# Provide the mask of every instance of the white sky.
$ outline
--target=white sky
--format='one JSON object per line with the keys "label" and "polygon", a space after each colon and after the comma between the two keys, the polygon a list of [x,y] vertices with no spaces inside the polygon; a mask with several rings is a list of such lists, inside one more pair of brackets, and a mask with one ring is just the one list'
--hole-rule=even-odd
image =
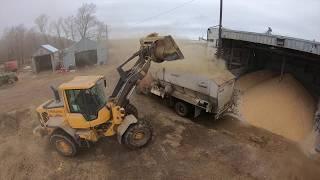
{"label": "white sky", "polygon": [[[195,38],[206,35],[206,29],[210,26],[218,24],[219,10],[219,0],[195,0],[191,2],[188,0],[159,0],[155,1],[147,0],[45,0],[0,0],[0,30],[13,25],[22,24],[28,27],[34,26],[34,19],[39,15],[43,13],[47,14],[52,20],[57,18],[75,14],[77,9],[85,2],[94,2],[97,6],[97,17],[109,25],[110,29],[110,35],[113,37],[120,36],[141,35],[150,32],[157,32],[168,33],[180,36]],[[223,26],[232,29],[259,32],[265,32],[269,26],[273,28],[273,33],[307,39],[320,41],[320,0],[224,0],[224,13]],[[165,14],[161,13],[182,5],[184,6]],[[160,16],[155,16],[159,14],[163,14]]]}

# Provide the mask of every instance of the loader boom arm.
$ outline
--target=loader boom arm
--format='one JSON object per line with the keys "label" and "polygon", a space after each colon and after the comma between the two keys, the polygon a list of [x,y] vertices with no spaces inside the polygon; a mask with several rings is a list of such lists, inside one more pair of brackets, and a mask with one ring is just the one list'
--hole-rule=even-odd
{"label": "loader boom arm", "polygon": [[[150,67],[151,59],[148,55],[150,51],[149,48],[144,48],[138,51],[126,61],[117,68],[117,70],[120,76],[120,78],[111,96],[115,104],[120,106],[123,107],[127,105],[129,97],[137,84],[138,81],[143,79],[147,73]],[[137,62],[133,65],[133,67],[126,71],[122,68],[136,57],[138,57],[138,58]]]}
{"label": "loader boom arm", "polygon": [[[165,61],[172,61],[185,58],[171,36],[159,36],[155,33],[154,33],[144,38],[140,39],[140,50],[135,53],[122,64],[117,68],[120,78],[110,98],[115,104],[119,106],[124,107],[129,103],[129,98],[131,94],[136,86],[138,81],[143,79],[147,74],[151,64],[151,61],[158,63],[161,63]],[[135,58],[138,57],[138,59],[132,67],[128,70],[124,70],[123,67]]]}

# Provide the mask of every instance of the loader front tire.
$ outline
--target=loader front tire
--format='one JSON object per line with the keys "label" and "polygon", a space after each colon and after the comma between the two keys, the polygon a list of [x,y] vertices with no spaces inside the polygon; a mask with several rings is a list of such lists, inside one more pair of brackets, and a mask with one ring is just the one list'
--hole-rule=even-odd
{"label": "loader front tire", "polygon": [[130,149],[136,149],[141,148],[147,145],[150,141],[152,139],[153,131],[151,126],[147,121],[143,120],[138,120],[138,122],[129,126],[124,135],[122,140],[124,145]]}
{"label": "loader front tire", "polygon": [[50,143],[54,146],[58,153],[64,156],[68,157],[72,157],[76,155],[78,150],[77,147],[77,145],[71,137],[66,133],[62,131],[59,130],[54,132],[53,133],[50,137]]}

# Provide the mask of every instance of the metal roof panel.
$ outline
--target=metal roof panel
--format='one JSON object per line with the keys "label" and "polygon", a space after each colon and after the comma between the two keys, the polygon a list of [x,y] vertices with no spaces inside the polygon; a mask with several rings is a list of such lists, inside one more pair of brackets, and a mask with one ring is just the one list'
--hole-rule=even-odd
{"label": "metal roof panel", "polygon": [[58,49],[48,44],[44,45],[41,45],[41,47],[42,47],[53,53],[58,52],[56,51],[60,51]]}

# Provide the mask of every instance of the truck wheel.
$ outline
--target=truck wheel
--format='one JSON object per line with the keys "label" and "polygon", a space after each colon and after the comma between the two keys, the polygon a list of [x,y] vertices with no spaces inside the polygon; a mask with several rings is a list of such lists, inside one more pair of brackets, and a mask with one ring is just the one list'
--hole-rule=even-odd
{"label": "truck wheel", "polygon": [[62,131],[55,131],[57,132],[53,132],[53,133],[50,137],[50,142],[55,148],[58,152],[60,154],[67,157],[72,157],[76,155],[78,150],[77,149],[77,145],[74,141],[69,135]]}
{"label": "truck wheel", "polygon": [[126,110],[126,114],[129,115],[131,114],[135,116],[136,117],[138,117],[138,112],[137,108],[133,105],[132,104],[128,104],[125,109]]}
{"label": "truck wheel", "polygon": [[179,116],[186,117],[188,115],[189,111],[188,105],[186,103],[179,101],[177,103],[176,101],[175,108],[174,106],[176,112]]}
{"label": "truck wheel", "polygon": [[133,124],[130,126],[129,127],[125,133],[122,140],[124,144],[124,145],[131,149],[137,149],[143,147],[148,144],[152,137],[153,133],[152,127],[151,126],[147,121],[143,120],[139,120],[137,123]]}

